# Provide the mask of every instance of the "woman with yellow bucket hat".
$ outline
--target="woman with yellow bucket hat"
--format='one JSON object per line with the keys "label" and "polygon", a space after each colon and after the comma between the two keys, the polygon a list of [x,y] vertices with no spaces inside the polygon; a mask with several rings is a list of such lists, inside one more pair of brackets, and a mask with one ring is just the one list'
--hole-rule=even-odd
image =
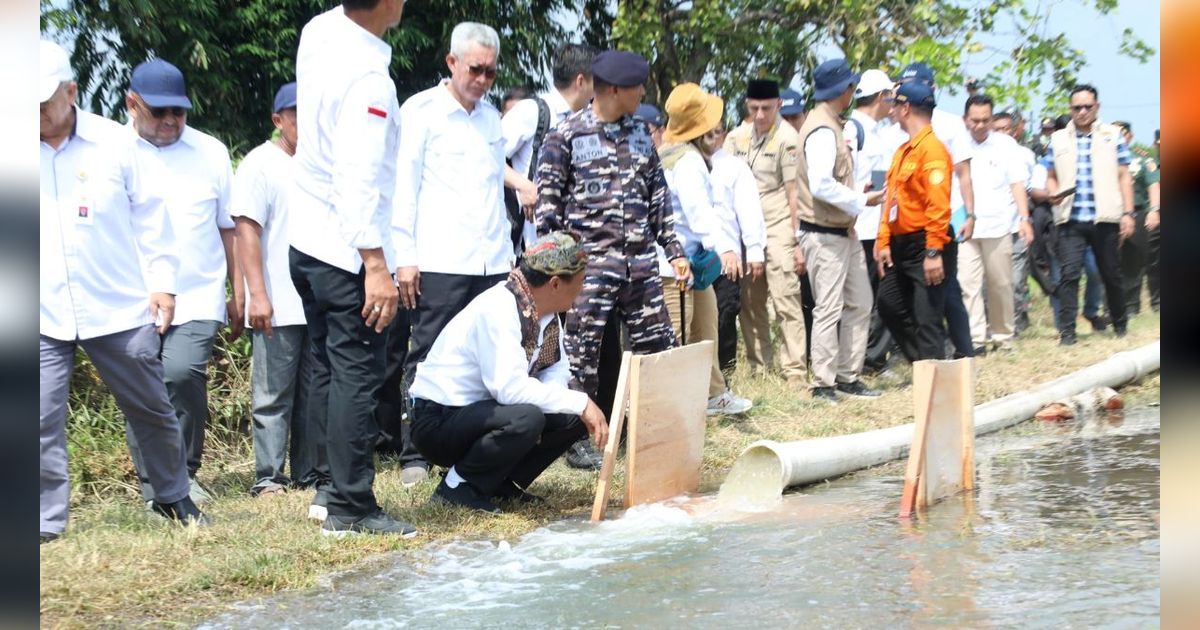
{"label": "woman with yellow bucket hat", "polygon": [[714,202],[710,177],[711,166],[710,157],[717,148],[707,144],[703,137],[720,122],[724,108],[722,99],[704,92],[696,83],[685,83],[676,87],[667,98],[665,108],[668,119],[659,155],[670,192],[676,233],[692,266],[692,281],[677,291],[667,288],[676,275],[663,251],[659,252],[660,272],[664,279],[664,299],[677,336],[685,343],[709,340],[714,342],[707,411],[709,415],[746,413],[752,406],[751,401],[734,396],[728,388],[717,358],[717,300],[711,282],[721,274],[737,281],[741,274],[740,245],[727,235],[738,232],[724,228],[726,223],[736,224],[736,216],[723,206]]}

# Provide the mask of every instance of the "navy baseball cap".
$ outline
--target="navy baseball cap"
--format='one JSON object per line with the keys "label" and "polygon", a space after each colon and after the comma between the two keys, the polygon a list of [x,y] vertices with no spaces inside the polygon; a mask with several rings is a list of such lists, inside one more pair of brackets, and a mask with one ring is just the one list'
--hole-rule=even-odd
{"label": "navy baseball cap", "polygon": [[606,50],[595,56],[590,69],[594,78],[610,85],[621,87],[631,87],[645,83],[649,75],[649,64],[645,58],[638,54],[626,51]]}
{"label": "navy baseball cap", "polygon": [[822,63],[815,69],[813,74],[814,84],[813,98],[817,101],[829,101],[841,95],[846,89],[860,80],[861,75],[852,71],[845,59],[833,59]]}
{"label": "navy baseball cap", "polygon": [[662,128],[665,124],[665,118],[660,110],[654,105],[647,103],[642,103],[636,109],[634,116],[643,120],[649,124]]}
{"label": "navy baseball cap", "polygon": [[781,102],[780,114],[784,116],[789,116],[801,114],[805,112],[805,108],[803,98],[796,90],[786,89],[780,94]]}
{"label": "navy baseball cap", "polygon": [[189,110],[192,106],[187,94],[184,79],[180,70],[173,65],[161,59],[151,59],[136,66],[131,75],[130,89],[139,95],[148,107],[180,107]]}
{"label": "navy baseball cap", "polygon": [[905,67],[901,74],[900,82],[905,83],[914,79],[917,81],[932,85],[934,82],[934,74],[931,68],[927,64],[919,62],[914,62]]}
{"label": "navy baseball cap", "polygon": [[296,82],[290,82],[280,87],[275,96],[272,113],[277,113],[284,109],[296,107],[297,98],[296,97]]}
{"label": "navy baseball cap", "polygon": [[930,85],[919,80],[902,82],[897,90],[895,98],[895,104],[910,103],[917,106],[928,107],[933,108],[936,104],[933,89]]}

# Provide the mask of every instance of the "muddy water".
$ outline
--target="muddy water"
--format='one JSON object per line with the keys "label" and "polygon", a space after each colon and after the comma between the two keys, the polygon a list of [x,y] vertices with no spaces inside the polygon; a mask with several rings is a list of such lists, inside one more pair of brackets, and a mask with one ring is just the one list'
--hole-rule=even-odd
{"label": "muddy water", "polygon": [[1157,627],[1159,608],[1159,410],[1145,409],[977,441],[977,494],[946,500],[910,523],[896,519],[902,472],[865,474],[803,489],[769,511],[750,514],[721,511],[711,499],[633,509],[622,518],[596,525],[575,521],[558,523],[513,541],[444,544],[394,557],[386,567],[339,576],[325,587],[242,605],[202,626],[206,628],[570,628],[1023,627]]}

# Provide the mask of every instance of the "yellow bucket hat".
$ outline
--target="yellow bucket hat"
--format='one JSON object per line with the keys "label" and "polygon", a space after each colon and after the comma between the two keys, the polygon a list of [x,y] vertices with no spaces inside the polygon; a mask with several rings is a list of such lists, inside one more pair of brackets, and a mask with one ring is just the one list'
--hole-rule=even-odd
{"label": "yellow bucket hat", "polygon": [[702,90],[698,84],[688,82],[678,85],[672,90],[665,103],[665,108],[668,119],[663,138],[664,143],[687,142],[699,137],[716,127],[723,114],[724,104],[721,99]]}

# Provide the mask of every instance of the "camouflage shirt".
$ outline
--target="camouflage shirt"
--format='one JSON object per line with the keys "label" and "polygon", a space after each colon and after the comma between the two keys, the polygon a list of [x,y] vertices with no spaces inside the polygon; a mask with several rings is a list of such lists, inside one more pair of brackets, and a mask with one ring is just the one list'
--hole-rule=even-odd
{"label": "camouflage shirt", "polygon": [[1130,163],[1129,170],[1131,175],[1135,209],[1147,209],[1149,205],[1149,187],[1160,181],[1160,175],[1158,163],[1152,156],[1144,155],[1139,152]]}
{"label": "camouflage shirt", "polygon": [[606,271],[621,270],[621,274],[635,280],[659,275],[655,242],[663,247],[669,259],[684,256],[683,250],[674,232],[669,193],[660,162],[647,126],[643,121],[626,115],[614,123],[604,123],[597,118],[591,107],[586,107],[561,122],[547,134],[540,150],[537,174],[538,189],[537,218],[538,234],[568,229],[579,234],[589,258],[589,268],[602,265]]}

